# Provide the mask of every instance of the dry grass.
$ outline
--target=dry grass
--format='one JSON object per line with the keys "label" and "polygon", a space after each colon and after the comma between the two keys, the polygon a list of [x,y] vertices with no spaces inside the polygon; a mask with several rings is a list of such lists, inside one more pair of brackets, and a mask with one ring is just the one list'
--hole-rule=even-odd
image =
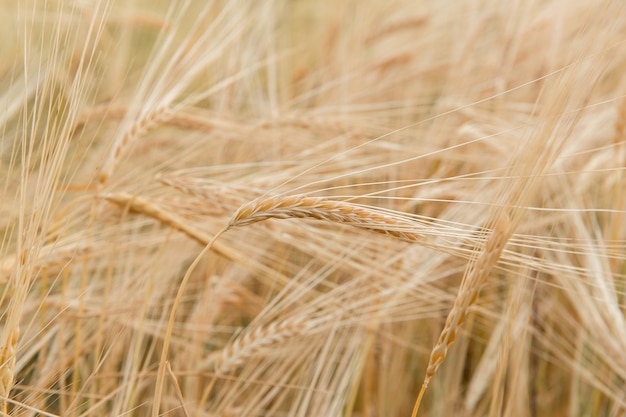
{"label": "dry grass", "polygon": [[0,414],[15,416],[409,416],[412,409],[418,416],[626,416],[626,140],[626,28],[622,1],[376,1],[139,1],[9,0],[0,4],[0,218]]}

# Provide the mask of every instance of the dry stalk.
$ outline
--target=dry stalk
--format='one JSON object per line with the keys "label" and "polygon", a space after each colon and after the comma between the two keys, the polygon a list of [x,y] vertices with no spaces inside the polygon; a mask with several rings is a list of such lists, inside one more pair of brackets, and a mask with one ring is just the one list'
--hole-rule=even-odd
{"label": "dry stalk", "polygon": [[177,398],[179,402],[179,405],[183,412],[185,417],[189,417],[189,414],[185,406],[185,401],[179,384],[175,374],[172,369],[169,361],[167,361],[166,364],[168,374],[171,376],[172,381],[175,388]]}
{"label": "dry stalk", "polygon": [[83,112],[79,115],[74,123],[72,131],[78,130],[91,121],[95,119],[121,119],[126,116],[129,110],[128,107],[124,106],[98,105]]}
{"label": "dry stalk", "polygon": [[138,196],[134,196],[126,193],[109,193],[102,195],[105,199],[129,210],[147,215],[162,223],[182,232],[189,237],[204,246],[210,241],[210,237],[197,229],[192,227],[181,218],[175,214],[167,212],[152,202],[144,198]]}
{"label": "dry stalk", "polygon": [[[187,130],[202,131],[211,131],[215,129],[226,129],[233,130],[237,128],[237,124],[228,122],[222,119],[201,116],[175,112],[165,107],[160,107],[149,115],[137,121],[136,124],[144,126],[151,123],[151,118],[155,118],[159,119],[161,123]],[[100,105],[85,111],[79,115],[73,126],[73,132],[81,128],[92,120],[112,119],[119,120],[129,115],[132,109],[127,106],[121,105],[114,106],[110,105]],[[137,127],[133,126],[132,129]]]}
{"label": "dry stalk", "polygon": [[260,129],[291,128],[305,130],[311,132],[332,132],[336,134],[341,134],[350,132],[355,133],[360,132],[360,126],[350,121],[344,117],[336,116],[333,117],[324,115],[306,114],[296,114],[280,119],[274,119],[266,120],[254,127]]}
{"label": "dry stalk", "polygon": [[336,223],[344,224],[392,236],[410,242],[424,242],[424,236],[413,231],[417,227],[417,223],[390,214],[372,207],[368,207],[346,202],[329,200],[324,198],[297,196],[285,196],[271,197],[260,200],[256,200],[244,205],[237,210],[228,224],[228,228],[243,226],[269,219],[310,218]]}
{"label": "dry stalk", "polygon": [[615,143],[619,143],[623,139],[626,134],[626,98],[623,98],[620,102],[617,108],[617,115],[615,123],[615,137],[614,139]]}
{"label": "dry stalk", "polygon": [[9,330],[9,334],[4,346],[0,347],[0,398],[2,398],[2,412],[6,415],[8,414],[6,398],[8,398],[14,382],[14,371],[16,363],[16,349],[19,336],[19,327]]}
{"label": "dry stalk", "polygon": [[224,131],[231,130],[229,131],[240,129],[235,123],[229,122],[223,119],[211,118],[188,114],[170,112],[169,117],[166,123],[171,126],[186,130],[206,132],[217,129],[226,130]]}
{"label": "dry stalk", "polygon": [[370,44],[402,31],[409,31],[421,28],[429,22],[428,16],[412,16],[414,17],[409,17],[389,23],[365,39],[366,44]]}

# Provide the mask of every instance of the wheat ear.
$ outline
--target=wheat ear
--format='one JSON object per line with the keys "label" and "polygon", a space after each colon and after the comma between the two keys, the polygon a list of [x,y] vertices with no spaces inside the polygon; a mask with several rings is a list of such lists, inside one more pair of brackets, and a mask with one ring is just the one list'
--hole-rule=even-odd
{"label": "wheat ear", "polygon": [[296,195],[272,197],[253,201],[242,206],[238,209],[229,221],[228,228],[243,226],[269,219],[306,218],[311,218],[336,223],[345,224],[392,236],[410,242],[424,242],[424,236],[413,231],[417,227],[417,223],[378,209],[340,201],[335,201],[323,198]]}
{"label": "wheat ear", "polygon": [[430,381],[445,358],[449,347],[454,341],[458,330],[464,321],[469,309],[477,300],[479,291],[486,280],[493,266],[497,263],[506,244],[513,232],[512,222],[507,212],[503,211],[496,221],[492,232],[474,263],[469,266],[466,272],[452,309],[447,317],[445,325],[436,344],[431,353],[423,384],[417,399],[412,413],[412,417],[416,416],[424,393]]}
{"label": "wheat ear", "polygon": [[274,322],[267,326],[262,326],[252,331],[248,331],[238,337],[231,343],[219,351],[212,353],[203,364],[203,367],[209,367],[220,373],[225,373],[230,371],[235,367],[241,366],[250,358],[269,347],[279,345],[285,341],[294,337],[304,334],[320,324],[320,320],[311,320],[305,317],[299,316],[286,319],[282,321]]}
{"label": "wheat ear", "polygon": [[5,416],[8,414],[6,398],[8,397],[13,385],[14,377],[14,371],[16,363],[16,348],[19,337],[19,328],[16,328],[9,332],[9,336],[5,346],[0,347],[0,396],[2,399],[2,412]]}
{"label": "wheat ear", "polygon": [[170,119],[172,114],[166,106],[160,106],[146,113],[133,122],[122,133],[114,143],[111,151],[101,170],[99,177],[100,183],[105,183],[112,174],[114,169],[126,148],[137,138],[145,135],[151,130]]}

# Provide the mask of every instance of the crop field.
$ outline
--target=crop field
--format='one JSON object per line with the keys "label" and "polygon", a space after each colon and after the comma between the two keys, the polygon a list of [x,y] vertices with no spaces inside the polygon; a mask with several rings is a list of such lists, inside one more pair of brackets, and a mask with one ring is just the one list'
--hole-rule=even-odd
{"label": "crop field", "polygon": [[626,2],[614,0],[0,0],[0,416],[127,417],[626,417]]}

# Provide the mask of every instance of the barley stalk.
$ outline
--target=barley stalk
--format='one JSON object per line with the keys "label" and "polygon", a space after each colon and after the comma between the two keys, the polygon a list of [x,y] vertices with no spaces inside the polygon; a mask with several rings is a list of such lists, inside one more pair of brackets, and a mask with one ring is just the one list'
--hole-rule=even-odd
{"label": "barley stalk", "polygon": [[[9,331],[5,346],[0,347],[0,397],[6,399],[8,397],[14,382],[14,371],[16,363],[16,348],[19,337],[19,327]],[[6,416],[7,412],[7,405],[6,400],[2,400],[2,411]]]}
{"label": "barley stalk", "polygon": [[131,211],[142,213],[157,220],[162,223],[180,231],[192,239],[204,246],[211,240],[209,236],[188,224],[179,216],[164,210],[151,201],[144,198],[126,193],[108,193],[103,195],[103,198],[122,207],[128,207]]}
{"label": "barley stalk", "polygon": [[[236,125],[222,119],[175,112],[163,106],[134,122],[136,123],[126,132],[148,127],[157,119],[164,124],[186,130],[203,131],[210,131],[217,128],[226,129],[237,129]],[[87,110],[80,114],[73,126],[73,131],[78,130],[91,121],[95,119],[120,120],[129,115],[133,110],[127,106],[100,105]]]}
{"label": "barley stalk", "polygon": [[164,122],[167,124],[182,129],[195,131],[208,132],[216,129],[229,130],[234,131],[240,129],[236,124],[223,119],[204,117],[188,114],[169,112],[168,119]]}
{"label": "barley stalk", "polygon": [[121,119],[127,115],[129,111],[126,106],[122,106],[100,105],[102,106],[97,106],[84,111],[79,115],[74,123],[72,130],[74,132],[80,129],[94,119]]}
{"label": "barley stalk", "polygon": [[373,208],[346,202],[329,200],[324,198],[296,195],[271,197],[260,200],[256,200],[244,205],[237,210],[229,222],[228,228],[243,226],[269,219],[309,218],[336,223],[341,223],[387,235],[411,242],[424,242],[424,235],[413,232],[418,224]]}

